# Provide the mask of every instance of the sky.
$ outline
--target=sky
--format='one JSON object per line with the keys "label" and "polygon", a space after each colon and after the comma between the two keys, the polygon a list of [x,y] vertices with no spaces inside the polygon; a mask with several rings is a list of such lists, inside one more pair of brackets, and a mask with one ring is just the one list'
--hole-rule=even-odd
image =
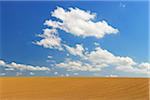
{"label": "sky", "polygon": [[26,1],[22,2],[16,1],[11,2],[9,1],[1,1],[0,4],[0,23],[0,76],[67,76],[83,76],[116,77],[148,77],[148,67],[150,67],[150,63],[148,60],[148,33],[149,35],[148,26],[148,1],[139,1],[134,2],[124,1],[107,2],[101,1],[93,1],[95,2],[87,1],[41,1]]}

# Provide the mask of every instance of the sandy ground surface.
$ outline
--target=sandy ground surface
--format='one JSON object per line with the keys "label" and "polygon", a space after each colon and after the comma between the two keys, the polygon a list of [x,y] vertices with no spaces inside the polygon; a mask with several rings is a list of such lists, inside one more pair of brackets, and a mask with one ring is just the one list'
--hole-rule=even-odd
{"label": "sandy ground surface", "polygon": [[147,78],[59,78],[39,77],[1,77],[0,80],[0,100],[149,100],[149,79]]}

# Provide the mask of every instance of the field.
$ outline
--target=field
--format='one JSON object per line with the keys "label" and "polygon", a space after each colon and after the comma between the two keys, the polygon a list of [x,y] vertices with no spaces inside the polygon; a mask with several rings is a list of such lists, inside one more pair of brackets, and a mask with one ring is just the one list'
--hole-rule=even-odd
{"label": "field", "polygon": [[77,77],[67,78],[59,77],[61,78],[53,77],[54,78],[46,77],[1,77],[0,80],[0,100],[149,100],[149,79],[147,78],[95,78],[91,78]]}

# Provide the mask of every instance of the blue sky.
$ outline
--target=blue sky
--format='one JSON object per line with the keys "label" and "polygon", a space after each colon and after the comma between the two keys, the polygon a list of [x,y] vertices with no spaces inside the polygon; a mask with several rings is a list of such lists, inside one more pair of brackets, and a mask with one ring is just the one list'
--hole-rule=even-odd
{"label": "blue sky", "polygon": [[[56,66],[52,66],[53,62],[58,63],[65,61],[66,55],[70,52],[65,49],[61,51],[57,49],[50,48],[46,48],[37,44],[32,42],[40,41],[42,39],[36,35],[44,33],[42,30],[46,28],[52,29],[53,26],[50,27],[43,25],[46,19],[47,20],[60,21],[57,18],[52,16],[51,12],[58,9],[56,8],[59,7],[69,12],[68,8],[74,8],[72,9],[78,8],[86,12],[89,11],[92,13],[96,13],[96,18],[92,19],[93,23],[104,20],[112,27],[119,30],[116,34],[105,35],[103,38],[99,38],[92,36],[85,36],[87,37],[73,35],[75,33],[69,34],[72,32],[67,32],[58,28],[57,30],[60,38],[64,41],[62,43],[75,48],[76,44],[82,44],[83,48],[88,48],[89,55],[97,46],[94,45],[95,42],[99,44],[102,49],[107,50],[116,56],[125,57],[129,57],[133,59],[139,65],[144,62],[148,63],[148,2],[144,1],[145,2],[119,2],[121,1],[113,2],[110,1],[108,2],[97,1],[93,2],[88,1],[84,2],[78,1],[70,2],[72,1],[64,2],[57,1],[33,2],[6,2],[0,2],[1,6],[1,11],[0,15],[1,19],[0,36],[1,36],[0,47],[0,58],[8,64],[11,64],[12,61],[18,64],[30,65],[35,66],[45,66],[51,69],[51,71],[35,71],[15,69],[11,70],[4,70],[9,66],[5,67],[1,67],[1,73],[5,74],[8,76],[13,76],[17,73],[28,76],[32,72],[33,72],[35,76],[56,76],[67,75],[73,76],[71,75],[88,76],[108,76],[112,75],[121,76],[130,76],[145,77],[146,74],[141,73],[137,73],[115,70],[110,63],[109,67],[103,68],[99,71],[82,71],[78,70],[68,71],[67,68],[61,68]],[[75,60],[81,60],[79,56],[75,56],[70,54],[68,58]],[[53,56],[49,60],[48,56]]]}

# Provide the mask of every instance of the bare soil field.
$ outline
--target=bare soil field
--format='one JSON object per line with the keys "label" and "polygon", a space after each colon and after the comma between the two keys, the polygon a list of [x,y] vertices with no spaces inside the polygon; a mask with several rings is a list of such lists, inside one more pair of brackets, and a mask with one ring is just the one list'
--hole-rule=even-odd
{"label": "bare soil field", "polygon": [[95,78],[89,77],[67,77],[69,78],[61,77],[1,77],[0,80],[0,100],[149,100],[149,86],[150,86],[149,82],[149,78],[103,78],[93,77]]}

